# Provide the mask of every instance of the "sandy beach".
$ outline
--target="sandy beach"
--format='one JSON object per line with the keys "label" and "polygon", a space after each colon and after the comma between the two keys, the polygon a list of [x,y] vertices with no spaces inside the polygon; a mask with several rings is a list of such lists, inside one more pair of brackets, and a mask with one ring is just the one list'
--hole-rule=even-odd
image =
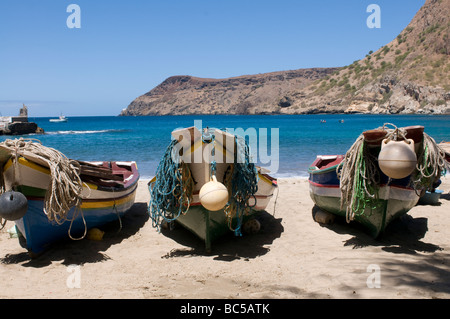
{"label": "sandy beach", "polygon": [[135,204],[122,220],[123,226],[118,234],[119,224],[114,222],[104,227],[105,235],[102,241],[82,240],[60,242],[37,259],[30,259],[26,250],[20,246],[17,238],[10,238],[8,231],[14,224],[10,221],[0,232],[0,298],[137,298],[179,299],[240,298],[296,299],[301,298],[386,298],[391,299],[422,298],[450,298],[450,178],[446,177],[440,188],[443,192],[439,205],[418,205],[402,218],[392,223],[382,237],[376,240],[368,236],[361,227],[338,219],[330,226],[321,226],[312,219],[314,205],[309,195],[308,181],[304,179],[280,179],[278,192],[267,207],[258,217],[261,222],[260,233],[237,238],[231,233],[213,243],[212,253],[206,254],[203,242],[181,227],[159,233],[153,227],[147,213],[149,195],[145,179],[141,179]]}

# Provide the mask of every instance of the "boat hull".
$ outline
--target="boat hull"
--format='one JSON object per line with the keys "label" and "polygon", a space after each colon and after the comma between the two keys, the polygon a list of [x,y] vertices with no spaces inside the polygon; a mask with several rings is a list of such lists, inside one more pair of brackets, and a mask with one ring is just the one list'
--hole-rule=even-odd
{"label": "boat hull", "polygon": [[[230,228],[224,210],[214,211],[210,211],[199,205],[196,206],[191,206],[186,214],[180,216],[176,221],[178,223],[193,233],[205,243],[205,248],[207,252],[211,252],[212,242],[213,242],[224,235],[230,232]],[[244,216],[243,221],[244,222],[251,218],[257,211],[252,209],[248,215]],[[237,221],[235,217],[232,222],[236,226]]]}
{"label": "boat hull", "polygon": [[[409,177],[401,180],[393,180],[389,185],[385,183],[381,183],[378,193],[378,199],[374,200],[370,206],[365,208],[364,212],[355,216],[354,220],[364,226],[372,237],[376,238],[384,231],[391,221],[405,214],[416,205],[420,197],[413,188],[407,187],[409,181]],[[316,206],[323,210],[336,215],[346,217],[346,205],[341,210],[341,195],[339,181],[336,171],[337,165],[332,165],[323,169],[319,169],[314,163],[309,171],[310,175],[309,180],[309,191],[312,199]],[[388,178],[385,175],[381,180],[387,182]],[[319,156],[315,163],[321,158]],[[342,155],[339,160],[342,160]]]}
{"label": "boat hull", "polygon": [[[202,206],[198,197],[198,192],[193,194],[193,199],[186,214],[180,215],[176,220],[176,222],[193,233],[204,242],[206,251],[210,252],[213,242],[222,236],[232,231],[225,213],[223,209],[218,211],[210,211]],[[269,203],[277,187],[276,180],[268,175],[259,173],[258,190],[254,198],[249,201],[249,205],[252,206],[247,215],[243,216],[242,222],[244,223],[259,211],[264,211]],[[237,225],[237,218],[232,218],[232,225]],[[155,177],[150,183],[151,185],[156,181]]]}
{"label": "boat hull", "polygon": [[[203,185],[210,181],[210,164],[212,161],[210,144],[203,141],[201,137],[202,135],[197,128],[190,128],[172,132],[173,138],[178,139],[183,147],[183,153],[182,160],[187,163],[192,177],[195,182],[189,208],[186,213],[177,217],[176,222],[189,230],[205,242],[206,251],[211,251],[211,243],[218,238],[232,231],[238,223],[236,216],[233,218],[231,228],[228,219],[223,209],[218,211],[209,211],[200,204],[199,193]],[[214,153],[214,160],[217,161],[215,167],[215,174],[218,182],[226,184],[226,177],[234,163],[234,136],[219,130],[215,130]],[[248,201],[248,213],[242,217],[242,224],[249,219],[257,212],[265,210],[271,199],[277,186],[277,180],[264,172],[261,168],[258,168],[258,174],[257,191]],[[196,153],[200,154],[201,161],[196,160]],[[156,176],[150,183],[151,188],[156,181]],[[188,138],[184,139],[179,139],[184,133]]]}
{"label": "boat hull", "polygon": [[24,217],[14,222],[17,228],[26,240],[25,248],[33,255],[37,255],[48,249],[54,243],[58,241],[71,238],[74,239],[82,238],[86,231],[94,227],[98,227],[105,224],[119,219],[132,207],[135,197],[135,190],[123,199],[98,200],[86,201],[81,206],[81,211],[74,207],[68,212],[67,219],[64,223],[60,224],[50,221],[47,216],[43,211],[44,203],[43,199],[28,199],[28,210]]}
{"label": "boat hull", "polygon": [[3,167],[3,173],[6,189],[14,188],[24,194],[28,201],[28,210],[22,218],[15,221],[17,228],[26,241],[23,246],[28,249],[30,255],[38,255],[44,251],[54,242],[65,239],[77,239],[81,237],[90,229],[119,219],[131,208],[134,203],[138,184],[139,176],[135,162],[114,162],[115,167],[118,168],[117,164],[128,169],[122,170],[128,176],[125,182],[121,184],[94,184],[90,182],[84,182],[81,194],[81,204],[77,207],[73,207],[69,210],[65,219],[59,223],[50,220],[44,211],[44,200],[48,188],[51,183],[51,178],[49,169],[29,159],[20,156],[14,165],[11,159],[7,161]]}

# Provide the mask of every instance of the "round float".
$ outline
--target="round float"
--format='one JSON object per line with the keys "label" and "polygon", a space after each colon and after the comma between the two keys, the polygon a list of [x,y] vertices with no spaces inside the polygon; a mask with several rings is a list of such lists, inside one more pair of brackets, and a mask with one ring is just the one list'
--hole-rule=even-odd
{"label": "round float", "polygon": [[417,161],[417,157],[414,148],[414,141],[410,139],[399,141],[384,139],[381,145],[381,149],[378,158],[379,167],[384,174],[393,179],[401,179],[410,175],[416,167]]}
{"label": "round float", "polygon": [[227,204],[229,195],[226,187],[222,183],[218,182],[215,176],[213,176],[210,182],[208,182],[201,187],[199,194],[199,198],[201,203],[203,207],[211,211],[217,211],[223,209],[226,204]]}
{"label": "round float", "polygon": [[28,202],[26,198],[22,193],[13,191],[12,190],[4,193],[0,196],[0,218],[11,221],[17,220],[23,217],[26,213],[28,209]]}

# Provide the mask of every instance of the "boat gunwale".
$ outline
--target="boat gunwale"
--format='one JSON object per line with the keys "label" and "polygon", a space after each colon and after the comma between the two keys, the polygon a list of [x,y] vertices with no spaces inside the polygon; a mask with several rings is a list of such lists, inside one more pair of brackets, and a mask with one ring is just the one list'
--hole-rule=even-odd
{"label": "boat gunwale", "polygon": [[[344,155],[318,155],[314,161],[308,169],[308,173],[310,174],[314,174],[327,173],[334,171],[341,165],[344,159]],[[320,164],[324,159],[324,157],[335,157],[335,161],[340,160],[339,163],[336,164],[328,167],[320,168]]]}
{"label": "boat gunwale", "polygon": [[[125,163],[130,166],[130,170],[126,170],[131,173],[132,178],[128,177],[130,179],[124,183],[125,179],[122,180],[123,184],[117,184],[120,186],[106,186],[92,182],[87,182],[82,180],[84,186],[89,189],[93,189],[104,192],[122,192],[126,191],[136,185],[139,180],[140,176],[137,166],[136,161],[123,162],[125,161],[118,161],[123,165]],[[20,154],[19,163],[22,162],[21,164],[30,168],[31,169],[50,175],[50,169],[31,160]],[[13,164],[11,157],[5,164],[2,171],[8,170]],[[121,175],[119,174],[112,174],[115,175]],[[27,187],[32,187],[31,185]]]}

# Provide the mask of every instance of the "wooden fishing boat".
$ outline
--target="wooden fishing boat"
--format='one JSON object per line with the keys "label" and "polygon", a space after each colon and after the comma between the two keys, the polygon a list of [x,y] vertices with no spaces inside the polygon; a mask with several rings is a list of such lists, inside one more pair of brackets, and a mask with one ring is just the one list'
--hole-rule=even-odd
{"label": "wooden fishing boat", "polygon": [[[370,206],[365,208],[364,212],[355,216],[355,221],[365,226],[370,234],[376,238],[386,227],[392,220],[406,213],[418,203],[419,197],[414,188],[408,187],[409,178],[398,180],[394,180],[387,185],[388,178],[384,175],[383,182],[379,184],[378,199],[374,200]],[[309,169],[309,187],[310,195],[314,203],[321,209],[327,212],[340,216],[346,217],[347,211],[347,206],[341,207],[341,197],[340,182],[337,173],[337,169],[342,163],[344,155],[337,155],[335,156],[318,156]]]}
{"label": "wooden fishing boat", "polygon": [[[17,139],[15,143],[0,142],[0,160],[5,190],[14,190],[26,196],[28,208],[23,216],[15,221],[16,227],[25,240],[25,246],[32,257],[43,252],[54,242],[65,238],[80,239],[84,237],[89,229],[120,219],[134,203],[139,177],[136,162],[83,162],[66,159],[61,153],[61,159],[46,158],[41,154],[37,154],[29,147],[18,148],[12,145],[17,145]],[[75,184],[78,177],[80,182],[78,197],[67,206],[62,205],[64,198],[57,197],[63,189],[67,189]],[[63,184],[55,184],[58,179],[62,179],[63,175],[53,176],[59,173],[60,167],[66,167],[72,164],[76,169],[72,172],[75,176],[69,176]],[[56,209],[49,207],[48,202],[53,199]],[[40,149],[56,151],[39,145]],[[66,208],[64,216],[57,216]],[[55,167],[49,161],[59,162]]]}
{"label": "wooden fishing boat", "polygon": [[[349,160],[349,152],[345,155],[336,155],[318,156],[309,168],[309,185],[310,195],[315,204],[323,211],[347,218],[347,222],[355,221],[365,226],[370,234],[376,238],[384,231],[391,221],[405,214],[417,204],[421,196],[428,188],[432,188],[438,179],[442,170],[438,167],[433,176],[426,179],[421,177],[416,168],[412,173],[405,177],[397,179],[388,177],[380,168],[378,159],[382,146],[390,132],[384,128],[364,132],[361,137],[362,146],[351,151],[364,151],[367,159],[359,158],[361,162],[371,160],[374,166],[371,175],[376,175],[374,185],[364,184],[359,185],[360,189],[353,189],[352,202],[346,199],[342,191],[342,171],[345,161]],[[417,155],[417,168],[422,166],[421,157],[431,155],[424,151],[424,141],[427,136],[427,143],[434,142],[425,134],[423,126],[412,126],[403,128],[404,136],[401,140],[414,140],[414,148]],[[354,175],[368,175],[367,171],[361,172],[355,170]],[[422,178],[422,183],[414,183],[412,179],[419,180]],[[360,188],[372,188],[369,192]],[[360,196],[353,203],[353,198]],[[353,178],[350,183],[355,183]],[[363,183],[362,179],[357,183]]]}
{"label": "wooden fishing boat", "polygon": [[[244,161],[245,157],[236,140],[236,136],[217,129],[209,129],[202,133],[195,127],[172,131],[173,141],[172,145],[180,155],[178,162],[172,170],[183,170],[184,179],[193,178],[190,193],[184,202],[175,204],[175,211],[160,209],[155,197],[164,192],[155,185],[169,176],[167,171],[163,174],[157,174],[149,183],[151,198],[149,207],[155,227],[159,227],[162,223],[175,221],[189,230],[203,240],[207,251],[211,251],[211,243],[218,238],[233,230],[236,235],[242,235],[241,229],[254,227],[254,231],[258,230],[259,223],[252,218],[256,212],[265,210],[270,201],[277,186],[277,180],[262,169]],[[223,208],[212,210],[204,207],[201,198],[202,187],[211,181],[211,173],[218,183],[223,183],[227,187],[226,200],[227,204]],[[237,187],[233,188],[234,178],[242,172],[238,172],[238,166],[249,174],[249,181],[253,175],[255,185],[241,185],[240,196],[247,191],[247,196],[240,203],[232,202],[236,197]],[[232,205],[243,205],[238,208]],[[242,163],[238,163],[238,159],[242,159]],[[169,145],[168,153],[172,152]],[[253,191],[248,190],[253,187]],[[164,171],[159,169],[160,173]]]}

